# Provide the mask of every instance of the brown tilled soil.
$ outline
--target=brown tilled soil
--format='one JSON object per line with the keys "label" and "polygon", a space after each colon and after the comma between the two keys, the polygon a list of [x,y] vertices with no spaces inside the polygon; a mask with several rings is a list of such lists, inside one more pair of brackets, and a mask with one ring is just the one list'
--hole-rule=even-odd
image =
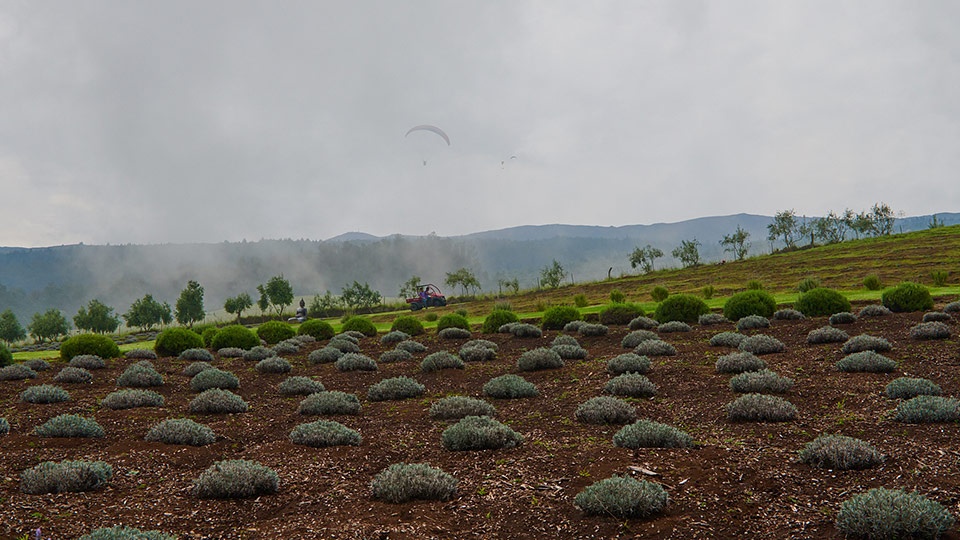
{"label": "brown tilled soil", "polygon": [[[625,351],[619,344],[628,329],[614,326],[607,337],[578,337],[590,356],[560,369],[523,373],[542,393],[533,399],[493,400],[499,418],[525,437],[525,444],[510,450],[455,452],[444,449],[440,434],[450,424],[429,419],[430,403],[451,393],[482,397],[482,385],[495,376],[517,372],[516,359],[523,350],[548,345],[558,333],[548,331],[542,339],[520,339],[506,335],[480,336],[500,344],[498,359],[425,375],[418,370],[422,353],[412,361],[380,365],[379,372],[337,372],[332,364],[308,365],[306,355],[321,344],[311,344],[289,358],[296,374],[314,377],[330,389],[358,394],[362,403],[361,415],[332,418],[363,434],[361,446],[318,449],[291,444],[287,436],[296,425],[318,419],[297,414],[298,397],[280,397],[276,387],[287,375],[258,375],[250,361],[218,358],[215,364],[240,376],[239,394],[251,405],[247,414],[190,416],[186,408],[194,395],[181,371],[188,362],[166,357],[155,362],[166,381],[158,390],[166,399],[166,407],[113,411],[100,407],[97,401],[116,389],[116,378],[132,360],[117,359],[95,374],[93,385],[65,385],[73,399],[65,404],[33,405],[18,402],[18,394],[27,386],[50,382],[59,365],[34,380],[0,382],[0,415],[11,423],[11,433],[0,438],[0,539],[16,538],[40,527],[44,538],[73,539],[95,528],[122,525],[177,534],[182,538],[736,538],[840,538],[833,524],[842,501],[875,486],[917,490],[960,516],[960,434],[955,424],[905,425],[887,419],[896,402],[883,397],[884,385],[900,376],[926,377],[938,383],[949,397],[960,391],[960,353],[955,322],[951,340],[915,341],[908,335],[921,313],[862,319],[843,328],[852,336],[866,334],[887,338],[895,347],[886,355],[900,362],[899,372],[888,374],[842,373],[835,370],[841,344],[807,345],[807,333],[828,323],[824,318],[775,322],[763,332],[786,343],[787,352],[762,356],[771,369],[796,381],[785,397],[799,408],[797,420],[783,423],[734,423],[726,419],[724,406],[737,396],[728,388],[729,375],[715,373],[714,361],[731,350],[709,346],[708,339],[732,325],[695,326],[693,332],[663,335],[679,350],[678,356],[655,358],[649,378],[659,386],[655,399],[635,401],[639,416],[681,428],[697,439],[697,448],[629,450],[613,446],[611,439],[620,426],[586,425],[573,419],[578,404],[603,393],[606,360]],[[666,513],[650,519],[628,520],[584,515],[572,502],[584,487],[615,474],[631,474],[663,485],[671,497]],[[216,460],[253,459],[275,470],[281,479],[280,493],[249,500],[200,500],[191,495],[191,482]],[[457,496],[448,502],[385,503],[371,498],[370,480],[389,464],[425,462],[459,479]],[[114,477],[106,488],[94,492],[28,496],[20,491],[20,472],[44,461],[65,459],[104,460],[113,466]],[[883,465],[862,472],[815,469],[798,461],[798,451],[817,435],[840,433],[870,442],[888,457]],[[161,420],[188,416],[211,427],[218,436],[216,443],[199,449],[144,442],[144,433]],[[63,412],[92,417],[107,431],[103,439],[46,439],[31,434],[34,427]],[[428,388],[424,398],[373,403],[365,399],[367,388],[380,380],[401,375],[413,376]],[[430,349],[457,351],[462,341],[440,341],[432,334],[417,338]],[[362,352],[375,359],[387,348],[374,337],[361,340]]]}

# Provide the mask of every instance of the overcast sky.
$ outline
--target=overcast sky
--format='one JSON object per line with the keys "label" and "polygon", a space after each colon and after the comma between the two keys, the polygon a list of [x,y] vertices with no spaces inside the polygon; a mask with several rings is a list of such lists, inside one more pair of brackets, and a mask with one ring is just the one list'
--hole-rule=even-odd
{"label": "overcast sky", "polygon": [[[423,1],[0,0],[0,246],[236,241],[266,238],[325,239],[349,231],[447,236],[527,224],[564,223],[598,225],[646,224],[744,212],[770,215],[787,208],[811,216],[846,208],[863,211],[880,200],[908,216],[960,210],[960,2],[911,0],[685,1]],[[429,131],[406,132],[420,123],[440,126],[452,144]]]}

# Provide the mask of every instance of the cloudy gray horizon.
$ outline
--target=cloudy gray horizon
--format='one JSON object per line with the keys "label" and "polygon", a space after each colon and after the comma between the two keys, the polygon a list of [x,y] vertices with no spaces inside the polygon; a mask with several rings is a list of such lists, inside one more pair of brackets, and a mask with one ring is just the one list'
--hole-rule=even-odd
{"label": "cloudy gray horizon", "polygon": [[[220,242],[268,238],[325,239],[350,231],[448,236],[521,225],[557,223],[611,226],[668,222],[740,212],[769,215],[788,208],[810,216],[850,208],[860,212],[881,201],[908,216],[960,210],[960,35],[955,30],[960,3],[945,1],[830,1],[682,0],[605,2],[420,0],[339,2],[46,0],[0,0],[0,178],[4,215],[0,245],[28,247],[67,244]],[[450,145],[431,132],[404,133],[420,123],[439,126],[450,136]]]}

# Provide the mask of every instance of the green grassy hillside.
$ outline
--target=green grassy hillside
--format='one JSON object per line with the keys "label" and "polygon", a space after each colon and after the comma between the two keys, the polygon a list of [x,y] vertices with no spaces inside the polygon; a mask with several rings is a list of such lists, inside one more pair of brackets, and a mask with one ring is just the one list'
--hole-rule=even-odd
{"label": "green grassy hillside", "polygon": [[[933,287],[932,271],[948,271],[948,294],[960,283],[960,226],[951,226],[895,235],[864,239],[755,257],[741,261],[705,265],[693,268],[660,270],[642,275],[622,277],[598,282],[564,286],[557,289],[525,292],[505,298],[517,312],[536,311],[536,305],[570,303],[575,295],[584,294],[591,305],[606,303],[612,290],[617,289],[626,294],[628,301],[649,302],[651,290],[656,286],[664,286],[672,293],[690,293],[700,295],[705,286],[714,286],[716,297],[723,297],[744,289],[749,280],[759,280],[767,291],[785,295],[796,292],[799,282],[806,277],[819,278],[824,286],[850,292],[864,290],[863,279],[870,274],[877,275],[885,287],[907,280]],[[458,305],[472,313],[489,311],[496,299],[487,299]]]}

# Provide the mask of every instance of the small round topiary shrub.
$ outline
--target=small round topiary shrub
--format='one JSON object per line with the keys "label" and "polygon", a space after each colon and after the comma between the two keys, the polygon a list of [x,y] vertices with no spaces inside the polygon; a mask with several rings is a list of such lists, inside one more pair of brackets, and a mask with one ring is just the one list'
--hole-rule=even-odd
{"label": "small round topiary shrub", "polygon": [[84,354],[73,357],[68,363],[69,366],[90,370],[102,369],[106,367],[104,359],[97,355]]}
{"label": "small round topiary shrub", "polygon": [[47,404],[65,402],[70,400],[70,396],[67,391],[57,386],[44,384],[44,385],[33,386],[29,387],[22,392],[19,397],[20,401],[35,404]]}
{"label": "small round topiary shrub", "polygon": [[408,352],[412,354],[417,354],[422,353],[427,351],[427,347],[416,341],[408,340],[398,343],[395,347],[395,349],[404,351]]}
{"label": "small round topiary shrub", "polygon": [[218,327],[208,327],[201,332],[201,337],[206,347],[210,347],[214,338],[219,331]]}
{"label": "small round topiary shrub", "polygon": [[332,415],[347,414],[352,415],[359,414],[361,406],[359,400],[356,395],[337,391],[325,391],[309,395],[300,402],[297,413],[307,415]]}
{"label": "small round topiary shrub", "polygon": [[730,379],[729,384],[732,391],[739,393],[784,393],[790,390],[794,383],[793,379],[787,377],[783,377],[767,369],[761,369],[759,370],[742,372]]}
{"label": "small round topiary shrub", "polygon": [[396,330],[392,330],[380,338],[381,345],[385,345],[398,343],[407,340],[409,340],[411,336],[408,333]]}
{"label": "small round topiary shrub", "polygon": [[617,303],[604,307],[599,313],[599,322],[604,325],[612,326],[613,325],[627,325],[634,319],[645,315],[644,311],[639,305],[627,303]]}
{"label": "small round topiary shrub", "polygon": [[214,359],[213,355],[207,350],[194,348],[195,349],[189,349],[182,351],[178,357],[179,360],[190,361],[199,361],[212,362]]}
{"label": "small round topiary shrub", "polygon": [[95,529],[89,533],[79,537],[79,540],[178,540],[178,536],[174,534],[168,534],[155,530],[142,531],[141,529],[120,525],[112,527]]}
{"label": "small round topiary shrub", "polygon": [[514,374],[506,374],[490,380],[483,387],[483,394],[490,397],[501,399],[512,399],[536,397],[540,394],[535,385]]}
{"label": "small round topiary shrub", "polygon": [[512,311],[500,309],[494,309],[484,320],[481,329],[481,333],[488,334],[497,333],[502,325],[519,322],[518,316]]}
{"label": "small round topiary shrub", "polygon": [[659,326],[659,322],[649,317],[641,316],[634,319],[632,319],[628,325],[628,329],[632,331],[639,330],[652,330]]}
{"label": "small round topiary shrub", "polygon": [[740,351],[750,352],[756,355],[772,354],[782,352],[786,350],[785,345],[780,341],[774,337],[762,334],[757,334],[748,337],[743,340],[738,347]]}
{"label": "small round topiary shrub", "polygon": [[309,319],[301,323],[297,331],[297,335],[307,335],[311,336],[317,340],[327,340],[331,338],[335,335],[335,331],[332,325],[328,322],[321,319]]}
{"label": "small round topiary shrub", "polygon": [[580,346],[572,345],[557,345],[550,348],[557,353],[562,360],[579,359],[585,359],[588,355],[588,351]]}
{"label": "small round topiary shrub", "polygon": [[293,338],[296,334],[296,331],[292,325],[283,321],[267,321],[256,328],[256,335],[262,340],[268,344],[275,344],[287,339]]}
{"label": "small round topiary shrub", "polygon": [[892,314],[891,310],[881,305],[867,305],[862,308],[858,313],[858,317],[869,317],[886,316]]}
{"label": "small round topiary shrub", "polygon": [[242,358],[246,351],[243,349],[235,347],[225,347],[217,350],[217,355],[223,358]]}
{"label": "small round topiary shrub", "polygon": [[579,347],[580,344],[575,337],[561,334],[556,336],[554,340],[551,343],[551,347],[555,347],[561,345],[571,345]]}
{"label": "small round topiary shrub", "polygon": [[922,395],[901,402],[896,408],[893,415],[893,420],[905,423],[939,423],[960,421],[960,403],[957,399],[938,396]]}
{"label": "small round topiary shrub", "polygon": [[442,441],[445,448],[454,451],[461,451],[495,449],[512,448],[521,444],[524,440],[522,436],[507,426],[487,416],[466,416],[442,432]]}
{"label": "small round topiary shrub", "polygon": [[479,346],[475,346],[467,347],[465,346],[460,348],[460,357],[465,362],[476,362],[492,360],[497,356],[497,350]]}
{"label": "small round topiary shrub", "polygon": [[648,379],[647,377],[636,372],[627,372],[616,376],[607,382],[604,388],[604,392],[619,396],[624,396],[636,398],[649,398],[655,396],[657,391],[657,386]]}
{"label": "small round topiary shrub", "polygon": [[66,460],[59,462],[43,462],[32,468],[21,472],[21,492],[34,495],[50,493],[77,492],[93,491],[104,487],[113,476],[112,466],[102,461],[74,461]]}
{"label": "small round topiary shrub", "polygon": [[658,325],[657,332],[663,333],[686,332],[691,332],[692,329],[689,324],[681,321],[671,321]]}
{"label": "small round topiary shrub", "polygon": [[52,418],[43,424],[34,428],[34,433],[38,436],[42,437],[63,438],[101,438],[105,436],[104,430],[95,420],[71,414],[64,414]]}
{"label": "small round topiary shrub", "polygon": [[677,352],[676,348],[671,344],[659,339],[654,340],[647,340],[642,342],[636,347],[635,347],[633,352],[638,355],[645,356],[675,356]]}
{"label": "small round topiary shrub", "polygon": [[465,365],[462,359],[458,356],[446,351],[438,351],[425,357],[421,363],[420,368],[421,372],[426,373],[447,369],[464,369]]}
{"label": "small round topiary shrub", "polygon": [[469,323],[465,316],[455,313],[452,313],[441,316],[437,323],[437,329],[438,333],[448,328],[456,328],[469,331]]}
{"label": "small round topiary shrub", "polygon": [[934,340],[949,339],[951,335],[949,326],[943,322],[935,321],[933,322],[923,322],[914,326],[910,330],[910,338],[917,340]]}
{"label": "small round topiary shrub", "polygon": [[897,362],[886,357],[872,350],[867,350],[849,354],[836,363],[836,367],[839,371],[848,372],[859,372],[888,373],[897,370]]}
{"label": "small round topiary shrub", "polygon": [[192,400],[189,404],[189,410],[191,413],[212,414],[225,414],[242,413],[248,411],[248,405],[241,397],[227,390],[216,388],[212,388],[203,391]]}
{"label": "small round topiary shrub", "polygon": [[945,312],[940,312],[935,311],[931,312],[928,312],[923,315],[922,322],[953,322],[953,317],[949,314]]}
{"label": "small round topiary shrub", "polygon": [[493,405],[483,400],[475,398],[463,396],[451,396],[439,400],[433,403],[430,408],[429,414],[432,419],[447,420],[458,420],[468,416],[483,416],[492,417],[496,415],[496,410]]}
{"label": "small round topiary shrub", "polygon": [[195,392],[202,392],[206,390],[215,388],[222,389],[234,389],[239,388],[239,380],[233,373],[215,368],[198,371],[191,379],[190,384],[191,389]]}
{"label": "small round topiary shrub", "polygon": [[863,283],[864,287],[868,290],[874,291],[882,289],[883,285],[879,277],[875,275],[868,275],[863,279]]}
{"label": "small round topiary shrub", "polygon": [[532,371],[544,369],[552,369],[564,367],[564,362],[560,355],[554,350],[549,348],[541,347],[536,349],[528,350],[521,354],[517,361],[517,368],[521,371]]}
{"label": "small round topiary shrub", "polygon": [[606,336],[610,330],[605,324],[588,323],[578,326],[578,333],[583,336],[588,337]]}
{"label": "small round topiary shrub", "polygon": [[162,386],[164,382],[162,375],[152,367],[142,363],[147,361],[142,361],[131,365],[127,367],[117,380],[117,385],[121,387],[138,387],[140,388]]}
{"label": "small round topiary shrub", "polygon": [[278,390],[282,396],[293,396],[297,395],[306,396],[315,393],[325,391],[325,387],[321,382],[302,376],[293,376],[286,379],[278,385]]}
{"label": "small round topiary shrub", "polygon": [[690,324],[698,321],[700,316],[710,312],[709,308],[705,302],[698,297],[687,294],[678,294],[669,297],[658,305],[653,316],[653,318],[662,324],[671,321],[678,321]]}
{"label": "small round topiary shrub", "polygon": [[715,371],[718,373],[733,373],[737,374],[741,373],[761,370],[766,368],[765,362],[752,353],[748,352],[739,352],[720,356],[715,363]]}
{"label": "small round topiary shrub", "polygon": [[850,312],[841,312],[830,315],[828,320],[830,325],[851,324],[855,323],[858,319],[856,315]]}
{"label": "small round topiary shrub", "polygon": [[745,330],[764,328],[770,328],[770,322],[768,318],[758,315],[749,315],[737,321],[736,325],[736,329],[741,332]]}
{"label": "small round topiary shrub", "polygon": [[449,327],[439,331],[437,336],[441,339],[446,339],[450,340],[455,339],[469,339],[472,335],[470,331],[461,328],[453,327]]}
{"label": "small round topiary shrub", "polygon": [[122,410],[143,407],[164,407],[164,400],[163,396],[156,392],[150,390],[136,389],[124,389],[113,392],[104,397],[101,403],[102,406],[113,410]]}
{"label": "small round topiary shrub", "polygon": [[619,519],[644,518],[661,513],[666,507],[669,498],[667,493],[661,485],[652,482],[637,480],[633,478],[614,475],[609,478],[592,484],[576,495],[573,503],[588,515],[595,515],[612,516]]}
{"label": "small round topiary shrub", "polygon": [[795,309],[788,308],[786,309],[781,309],[776,311],[773,315],[773,320],[803,320],[805,317],[802,312]]}
{"label": "small round topiary shrub", "polygon": [[334,362],[334,366],[337,370],[342,372],[357,371],[377,371],[378,367],[376,361],[365,355],[358,353],[347,353]]}
{"label": "small round topiary shrub", "polygon": [[886,352],[892,349],[890,342],[883,338],[862,334],[849,339],[844,344],[841,350],[844,354],[848,354],[865,351]]}
{"label": "small round topiary shrub", "polygon": [[17,380],[21,380],[37,378],[38,374],[32,369],[23,364],[11,364],[0,369],[0,381]]}
{"label": "small round topiary shrub", "polygon": [[895,287],[884,290],[881,296],[882,305],[894,312],[911,312],[931,310],[934,306],[934,303],[929,291],[925,286],[911,282],[903,282]]}
{"label": "small round topiary shrub", "polygon": [[729,323],[730,321],[720,313],[708,313],[698,317],[698,324],[706,326],[709,325],[713,325]]}
{"label": "small round topiary shrub", "polygon": [[650,370],[651,362],[647,356],[643,356],[633,353],[625,353],[611,358],[607,363],[606,369],[609,374],[614,375],[620,375],[626,373],[646,373]]}
{"label": "small round topiary shrub", "polygon": [[51,369],[51,365],[45,360],[37,358],[23,361],[23,365],[27,367],[36,372],[45,371]]}
{"label": "small round topiary shrub", "polygon": [[771,317],[776,310],[776,301],[770,293],[762,290],[749,290],[734,294],[724,303],[723,313],[726,318],[732,321],[737,321],[742,318],[751,315],[759,315],[767,318]]}
{"label": "small round topiary shrub", "polygon": [[393,349],[395,350],[385,351],[378,359],[378,363],[390,363],[410,360],[414,356],[409,352],[402,349]]}
{"label": "small round topiary shrub", "polygon": [[708,343],[712,346],[719,346],[737,348],[747,336],[743,334],[735,332],[723,332],[713,335]]}
{"label": "small round topiary shrub", "polygon": [[942,392],[941,387],[929,379],[920,378],[900,377],[887,384],[884,393],[888,398],[895,399],[909,399],[921,395],[939,396]]}
{"label": "small round topiary shrub", "polygon": [[539,338],[543,336],[541,329],[534,325],[526,323],[511,323],[505,326],[511,326],[509,331],[514,337],[523,338]]}
{"label": "small round topiary shrub", "polygon": [[954,526],[955,520],[948,510],[938,503],[915,492],[911,493],[898,489],[874,488],[862,494],[854,496],[843,502],[836,520],[836,527],[843,534],[849,537],[877,539],[892,539],[915,538],[933,539],[939,537]]}
{"label": "small round topiary shrub", "polygon": [[575,412],[575,418],[580,422],[592,424],[626,424],[636,420],[636,410],[633,405],[615,397],[605,396],[601,396],[592,398],[578,406]]}
{"label": "small round topiary shrub", "polygon": [[374,402],[378,401],[399,400],[422,396],[426,389],[425,386],[414,379],[404,376],[400,376],[392,378],[385,379],[371,386],[368,390],[367,399]]}
{"label": "small round topiary shrub", "polygon": [[317,448],[352,445],[357,446],[361,444],[362,438],[358,432],[334,421],[320,420],[314,422],[297,425],[291,432],[289,436],[292,443]]}
{"label": "small round topiary shrub", "polygon": [[230,325],[220,329],[210,342],[210,347],[215,350],[219,350],[225,348],[236,348],[248,350],[260,344],[260,340],[256,333],[249,329],[241,325]]}
{"label": "small round topiary shrub", "polygon": [[167,419],[153,426],[147,433],[145,437],[145,441],[176,445],[203,446],[214,443],[216,439],[214,431],[210,428],[189,419]]}
{"label": "small round topiary shrub", "polygon": [[574,320],[576,321],[571,321],[564,326],[562,331],[569,333],[574,333],[578,332],[581,327],[588,323],[583,320]]}
{"label": "small round topiary shrub", "polygon": [[843,330],[830,326],[826,326],[810,331],[807,336],[807,344],[845,343],[849,339],[849,335]]}
{"label": "small round topiary shrub", "polygon": [[216,462],[202,473],[193,483],[193,494],[199,498],[220,499],[250,498],[266,494],[276,493],[279,489],[279,478],[274,471],[254,461],[242,460],[227,460]]}
{"label": "small round topiary shrub", "polygon": [[821,287],[809,291],[800,295],[793,307],[808,317],[819,316],[828,316],[837,313],[851,311],[851,305],[848,299],[840,293],[832,289]]}
{"label": "small round topiary shrub", "polygon": [[413,500],[436,500],[445,501],[453,498],[456,493],[458,480],[441,470],[422,463],[415,464],[395,463],[382,471],[371,481],[371,489],[374,498],[397,504]]}
{"label": "small round topiary shrub", "polygon": [[68,366],[61,369],[53,378],[53,382],[72,384],[87,384],[92,383],[93,377],[92,373],[86,369]]}
{"label": "small round topiary shrub", "polygon": [[544,330],[562,330],[566,324],[572,321],[582,319],[581,315],[578,309],[572,306],[555,306],[544,311],[541,321],[541,328]]}
{"label": "small round topiary shrub", "polygon": [[193,348],[203,348],[204,344],[201,336],[186,328],[178,327],[172,327],[164,330],[158,335],[155,341],[154,350],[158,356],[177,356],[185,350]]}
{"label": "small round topiary shrub", "polygon": [[669,291],[666,287],[660,286],[654,286],[650,293],[651,299],[656,302],[662,302],[669,297]]}
{"label": "small round topiary shrub", "polygon": [[199,373],[205,370],[210,369],[214,369],[214,366],[208,362],[204,361],[197,361],[189,364],[183,369],[182,373],[187,376],[192,378]]}
{"label": "small round topiary shrub", "polygon": [[131,359],[137,359],[156,360],[158,357],[155,351],[148,349],[137,348],[129,350],[124,353],[124,358]]}
{"label": "small round topiary shrub", "polygon": [[657,333],[649,330],[634,330],[625,336],[621,341],[621,347],[631,349],[639,345],[643,342],[649,340],[655,340],[660,339]]}
{"label": "small round topiary shrub", "polygon": [[646,420],[640,420],[632,424],[623,427],[613,437],[614,446],[632,449],[645,448],[688,448],[694,445],[692,437],[683,431],[668,425]]}
{"label": "small round topiary shrub", "polygon": [[87,333],[74,336],[67,339],[61,344],[60,351],[60,358],[67,361],[78,355],[85,354],[95,355],[104,358],[119,358],[121,354],[118,346],[110,337],[100,334]]}
{"label": "small round topiary shrub", "polygon": [[336,348],[327,346],[310,352],[307,359],[310,364],[331,363],[335,362],[345,354]]}
{"label": "small round topiary shrub", "polygon": [[242,354],[242,358],[247,361],[258,361],[275,356],[278,354],[271,348],[258,345],[246,351]]}
{"label": "small round topiary shrub", "polygon": [[292,372],[292,366],[288,360],[275,356],[259,361],[255,366],[256,371],[261,374],[280,374]]}
{"label": "small round topiary shrub", "polygon": [[4,342],[0,342],[0,368],[7,366],[13,363],[13,354]]}
{"label": "small round topiary shrub", "polygon": [[418,318],[408,315],[402,315],[395,318],[389,330],[394,331],[402,332],[410,336],[415,336],[423,334],[425,331],[422,324]]}
{"label": "small round topiary shrub", "polygon": [[790,421],[796,417],[797,411],[793,404],[782,398],[765,394],[751,393],[739,397],[732,402],[726,405],[727,418],[731,421],[776,422]]}
{"label": "small round topiary shrub", "polygon": [[804,449],[800,451],[799,456],[802,462],[819,468],[841,470],[862,470],[881,464],[885,457],[871,445],[859,439],[840,435],[822,435],[805,445]]}

